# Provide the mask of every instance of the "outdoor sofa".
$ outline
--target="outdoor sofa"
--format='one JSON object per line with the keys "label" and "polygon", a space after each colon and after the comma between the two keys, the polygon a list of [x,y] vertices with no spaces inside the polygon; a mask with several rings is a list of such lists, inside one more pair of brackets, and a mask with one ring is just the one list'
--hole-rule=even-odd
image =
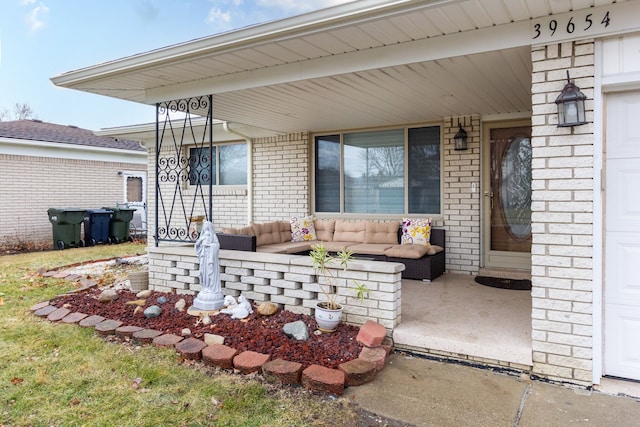
{"label": "outdoor sofa", "polygon": [[344,250],[353,251],[354,258],[403,263],[406,269],[402,272],[403,279],[432,280],[443,274],[445,270],[445,230],[430,228],[429,242],[411,243],[411,238],[407,239],[407,228],[398,221],[383,222],[360,220],[361,221],[311,219],[307,218],[293,218],[289,221],[274,221],[266,223],[254,223],[242,228],[224,228],[217,235],[222,249],[284,254],[308,254],[311,249],[321,241],[330,253]]}

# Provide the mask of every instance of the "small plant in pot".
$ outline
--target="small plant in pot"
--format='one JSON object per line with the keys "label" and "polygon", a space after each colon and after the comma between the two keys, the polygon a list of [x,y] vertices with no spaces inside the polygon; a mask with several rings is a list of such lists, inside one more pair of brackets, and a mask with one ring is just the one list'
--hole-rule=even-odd
{"label": "small plant in pot", "polygon": [[[314,270],[320,276],[324,278],[324,283],[320,283],[320,288],[326,300],[317,303],[315,309],[315,317],[319,330],[327,333],[335,331],[341,321],[343,306],[337,301],[338,297],[335,270],[329,267],[338,263],[346,272],[349,263],[352,259],[353,252],[344,250],[339,252],[335,256],[329,253],[321,241],[310,253]],[[355,286],[356,298],[362,301],[367,296],[369,292],[365,284],[354,281]]]}

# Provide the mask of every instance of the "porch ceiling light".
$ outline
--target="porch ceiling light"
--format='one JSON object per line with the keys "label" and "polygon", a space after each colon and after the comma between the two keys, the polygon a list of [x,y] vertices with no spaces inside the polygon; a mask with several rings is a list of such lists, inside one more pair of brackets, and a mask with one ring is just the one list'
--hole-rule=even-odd
{"label": "porch ceiling light", "polygon": [[587,123],[585,115],[585,103],[586,97],[575,84],[570,81],[569,71],[567,70],[567,82],[560,95],[556,98],[555,102],[558,106],[558,127],[569,127],[582,125]]}
{"label": "porch ceiling light", "polygon": [[462,127],[460,123],[459,126],[459,130],[454,137],[454,147],[455,151],[459,151],[468,149],[467,148],[467,133]]}

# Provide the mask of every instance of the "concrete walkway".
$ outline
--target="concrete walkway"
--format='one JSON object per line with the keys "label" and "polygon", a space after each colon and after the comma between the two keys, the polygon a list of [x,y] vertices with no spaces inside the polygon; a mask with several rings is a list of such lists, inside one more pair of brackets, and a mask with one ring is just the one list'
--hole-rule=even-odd
{"label": "concrete walkway", "polygon": [[598,392],[547,383],[463,365],[436,361],[395,352],[389,357],[385,369],[379,372],[373,382],[361,386],[346,388],[344,396],[371,412],[415,426],[488,426],[492,427],[511,426],[527,427],[606,426],[640,426],[640,402],[630,397],[614,396]]}

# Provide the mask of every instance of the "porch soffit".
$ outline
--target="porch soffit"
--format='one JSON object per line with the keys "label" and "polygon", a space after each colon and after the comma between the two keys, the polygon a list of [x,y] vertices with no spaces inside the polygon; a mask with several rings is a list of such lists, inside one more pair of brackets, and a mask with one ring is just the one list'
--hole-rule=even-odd
{"label": "porch soffit", "polygon": [[531,19],[610,3],[614,0],[523,0],[519,1],[505,0],[363,0],[287,19],[210,37],[63,74],[51,79],[57,85],[147,104],[168,100],[206,94],[214,94],[214,116],[219,119],[254,125],[279,131],[321,130],[437,120],[450,115],[530,112],[531,77],[530,32]]}

